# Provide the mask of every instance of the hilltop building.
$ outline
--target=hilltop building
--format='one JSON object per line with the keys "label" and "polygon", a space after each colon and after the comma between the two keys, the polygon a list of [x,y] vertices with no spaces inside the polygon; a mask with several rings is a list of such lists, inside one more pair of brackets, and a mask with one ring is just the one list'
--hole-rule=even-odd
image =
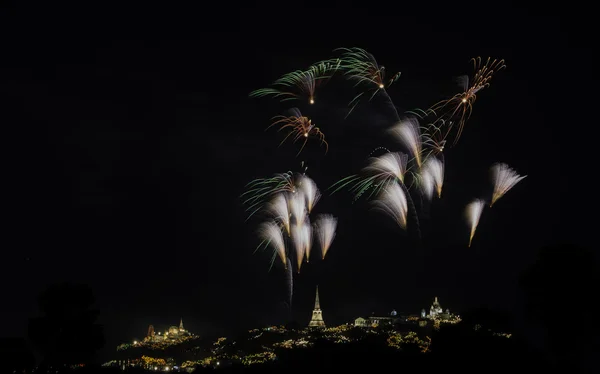
{"label": "hilltop building", "polygon": [[183,321],[181,318],[179,326],[172,326],[167,329],[164,333],[158,332],[158,334],[155,333],[154,325],[150,325],[148,329],[148,335],[144,338],[144,342],[155,342],[172,341],[182,339],[182,338],[192,336],[192,334],[184,328]]}
{"label": "hilltop building", "polygon": [[394,309],[388,316],[378,316],[374,314],[369,317],[359,317],[355,319],[354,326],[361,327],[374,327],[396,325],[417,325],[421,327],[425,327],[431,324],[438,327],[440,323],[456,323],[460,321],[460,317],[449,312],[449,309],[443,310],[436,296],[429,310],[428,314],[425,309],[422,309],[419,315],[399,315]]}
{"label": "hilltop building", "polygon": [[[455,316],[451,314],[449,309],[443,310],[438,300],[438,297],[435,297],[433,303],[430,307],[430,309],[429,314],[425,316],[426,317],[424,318],[436,320],[435,319],[445,320],[449,320],[454,318]],[[423,311],[422,313],[422,318],[423,316]]]}
{"label": "hilltop building", "polygon": [[439,328],[441,324],[453,324],[457,323],[461,321],[460,316],[452,314],[449,309],[443,310],[439,302],[437,297],[435,297],[433,303],[430,307],[429,315],[428,313],[424,318],[423,315],[423,310],[421,315],[422,317],[418,323],[423,326],[430,324],[432,324],[435,329]]}
{"label": "hilltop building", "polygon": [[312,313],[312,317],[310,322],[309,323],[309,327],[324,328],[325,324],[322,316],[322,312],[320,306],[318,289],[317,285],[316,294],[315,305]]}
{"label": "hilltop building", "polygon": [[377,316],[374,314],[368,318],[360,317],[356,318],[354,322],[354,326],[361,327],[371,327],[388,326],[400,324],[413,324],[415,320],[415,316],[409,315],[399,315],[396,310],[392,310],[389,315],[385,316]]}

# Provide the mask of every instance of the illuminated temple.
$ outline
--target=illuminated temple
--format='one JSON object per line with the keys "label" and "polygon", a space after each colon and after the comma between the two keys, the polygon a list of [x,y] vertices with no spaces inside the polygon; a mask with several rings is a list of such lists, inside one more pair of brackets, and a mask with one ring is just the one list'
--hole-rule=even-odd
{"label": "illuminated temple", "polygon": [[449,309],[443,310],[436,296],[429,310],[428,314],[425,309],[422,309],[420,315],[399,315],[394,309],[389,315],[383,316],[378,316],[374,314],[371,316],[366,318],[362,317],[357,318],[354,322],[354,325],[360,327],[376,327],[386,325],[411,324],[417,324],[421,327],[432,325],[435,327],[439,327],[440,323],[456,323],[460,321],[460,317],[449,312]]}
{"label": "illuminated temple", "polygon": [[447,320],[452,319],[453,316],[447,308],[445,312],[444,312],[438,300],[438,297],[435,297],[433,303],[430,307],[430,309],[429,314],[424,316],[423,310],[421,313],[422,317],[424,317],[430,319],[436,319]]}
{"label": "illuminated temple", "polygon": [[316,291],[316,296],[314,309],[312,313],[312,317],[310,322],[309,323],[309,327],[325,328],[325,324],[322,316],[322,312],[320,306],[318,289],[318,285]]}
{"label": "illuminated temple", "polygon": [[161,332],[155,333],[153,325],[149,326],[147,335],[143,341],[146,342],[158,342],[180,340],[183,338],[192,336],[192,334],[184,328],[183,321],[181,318],[179,326],[172,326],[162,333]]}

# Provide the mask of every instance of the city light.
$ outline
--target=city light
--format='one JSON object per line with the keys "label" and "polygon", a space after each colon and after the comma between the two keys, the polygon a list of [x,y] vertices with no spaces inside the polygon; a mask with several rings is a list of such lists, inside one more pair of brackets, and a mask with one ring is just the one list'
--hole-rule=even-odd
{"label": "city light", "polygon": [[[163,372],[193,371],[197,368],[220,368],[232,365],[253,366],[275,361],[283,351],[298,349],[312,349],[317,341],[323,340],[342,345],[360,341],[368,337],[381,340],[386,345],[400,351],[407,349],[411,351],[416,350],[424,354],[428,354],[431,343],[430,333],[444,325],[462,322],[460,316],[450,313],[449,309],[443,310],[436,296],[428,312],[423,308],[420,313],[407,315],[393,310],[386,315],[355,318],[354,323],[347,323],[337,326],[325,326],[321,316],[321,306],[317,295],[310,324],[304,328],[288,329],[284,326],[269,326],[249,330],[236,341],[226,337],[220,337],[215,340],[204,343],[200,339],[196,347],[195,339],[200,338],[183,328],[183,322],[178,326],[170,326],[161,337],[160,331],[155,335],[153,326],[149,327],[147,337],[140,341],[134,339],[133,344],[122,344],[116,350],[121,351],[142,347],[153,353],[154,357],[143,355],[123,361],[115,360],[108,362],[102,366],[114,367],[124,370],[134,367]],[[173,347],[182,347],[182,351],[193,352],[200,349],[209,355],[200,359],[179,361],[172,357]],[[510,338],[512,334],[492,331],[492,335],[501,338]],[[134,357],[136,350],[130,350]],[[207,344],[204,348],[198,348],[202,345]]]}

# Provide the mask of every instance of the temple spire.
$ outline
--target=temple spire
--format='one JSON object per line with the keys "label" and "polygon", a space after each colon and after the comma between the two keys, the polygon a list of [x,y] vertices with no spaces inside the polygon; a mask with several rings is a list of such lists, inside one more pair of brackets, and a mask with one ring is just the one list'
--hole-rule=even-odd
{"label": "temple spire", "polygon": [[316,327],[321,328],[325,327],[325,324],[322,316],[322,312],[320,308],[319,296],[318,291],[318,285],[316,291],[315,306],[312,315],[311,321],[309,323],[309,327]]}
{"label": "temple spire", "polygon": [[183,321],[181,317],[179,327],[180,330],[184,330]]}

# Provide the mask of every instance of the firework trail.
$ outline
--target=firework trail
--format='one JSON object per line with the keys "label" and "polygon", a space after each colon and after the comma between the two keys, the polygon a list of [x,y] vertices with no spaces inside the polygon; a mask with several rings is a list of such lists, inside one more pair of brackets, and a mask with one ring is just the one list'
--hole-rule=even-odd
{"label": "firework trail", "polygon": [[328,151],[328,144],[325,139],[325,137],[321,130],[313,124],[311,119],[301,114],[300,110],[296,108],[291,108],[292,115],[288,116],[277,116],[273,118],[275,121],[271,125],[266,128],[268,129],[274,126],[279,126],[279,131],[286,130],[288,133],[278,146],[281,146],[290,136],[294,143],[303,138],[305,139],[300,149],[297,154],[297,156],[301,153],[310,137],[317,137],[326,148],[326,154]]}
{"label": "firework trail", "polygon": [[377,153],[375,152],[383,151],[385,153],[391,153],[391,152],[388,148],[381,146],[374,148],[369,154],[368,157],[373,157],[373,154]]}
{"label": "firework trail", "polygon": [[371,188],[371,193],[369,193],[368,198],[381,193],[390,185],[397,183],[405,196],[408,204],[408,208],[414,221],[415,232],[419,240],[421,239],[420,224],[417,210],[411,195],[404,182],[404,177],[407,170],[407,164],[408,156],[400,152],[390,153],[377,157],[371,157],[367,166],[362,171],[361,175],[353,175],[342,179],[330,187],[334,189],[332,194],[344,188],[349,187],[349,191],[354,194],[355,201]]}
{"label": "firework trail", "polygon": [[286,281],[288,288],[288,305],[290,314],[290,318],[291,316],[292,311],[293,291],[294,282],[293,277],[293,269],[292,262],[289,256],[285,258],[287,259],[286,266]]}
{"label": "firework trail", "polygon": [[435,155],[442,155],[445,148],[447,136],[453,125],[453,122],[449,121],[446,124],[446,121],[440,120],[441,124],[439,126],[433,123],[428,126],[424,128],[422,135],[423,139],[423,145],[427,147],[428,153]]}
{"label": "firework trail", "polygon": [[418,168],[421,168],[422,160],[422,142],[418,120],[414,118],[405,118],[389,130],[392,135],[402,144],[406,147],[415,161]]}
{"label": "firework trail", "polygon": [[[430,156],[439,156],[443,161],[443,154],[446,144],[446,139],[453,126],[453,122],[438,118],[435,117],[435,113],[431,110],[424,111],[420,109],[416,109],[405,113],[416,117],[420,122],[431,121],[428,125],[422,126],[420,127],[421,139],[423,150],[423,158],[426,158]],[[433,119],[428,119],[431,115]]]}
{"label": "firework trail", "polygon": [[428,157],[424,163],[423,172],[425,174],[429,174],[434,186],[437,193],[437,197],[441,198],[442,191],[444,179],[444,165],[442,161],[434,157]]}
{"label": "firework trail", "polygon": [[256,90],[250,93],[250,97],[262,97],[271,96],[275,98],[279,98],[281,102],[295,99],[306,98],[309,104],[315,104],[315,99],[316,89],[321,85],[328,81],[340,67],[340,59],[336,60],[328,60],[317,63],[311,66],[306,70],[298,70],[284,75],[271,84],[279,88],[264,88]]}
{"label": "firework trail", "polygon": [[500,60],[488,58],[484,64],[481,57],[471,59],[474,65],[475,74],[473,78],[470,82],[468,76],[459,77],[458,82],[463,92],[457,94],[450,98],[439,102],[433,105],[429,110],[435,112],[437,117],[446,121],[454,121],[458,126],[457,134],[454,140],[454,146],[458,141],[464,128],[466,122],[469,118],[472,112],[473,106],[476,100],[476,94],[484,88],[490,86],[490,81],[494,73],[505,68],[504,60]]}
{"label": "firework trail", "polygon": [[309,262],[310,258],[310,254],[312,249],[313,243],[313,229],[307,217],[307,221],[303,224],[302,229],[303,227],[302,233],[304,240],[304,250],[306,257],[307,264]]}
{"label": "firework trail", "polygon": [[503,196],[511,189],[520,181],[527,176],[519,176],[514,169],[510,168],[507,164],[503,163],[497,163],[491,166],[490,172],[493,184],[493,192],[490,207],[492,207],[495,202]]}
{"label": "firework trail", "polygon": [[246,221],[263,208],[267,201],[273,196],[282,192],[295,192],[294,174],[290,171],[285,173],[275,174],[273,177],[256,179],[250,182],[246,186],[246,190],[240,197],[243,199],[242,204],[246,206],[246,212],[249,212]]}
{"label": "firework trail", "polygon": [[360,175],[353,175],[342,179],[330,187],[335,188],[332,194],[348,186],[350,191],[355,195],[354,200],[356,200],[370,189],[374,189],[369,196],[370,197],[377,194],[389,183],[397,179],[403,182],[407,167],[408,156],[400,152],[387,153],[377,157],[370,157],[367,166],[363,168]]}
{"label": "firework trail", "polygon": [[265,248],[269,246],[269,245],[273,247],[274,253],[272,264],[273,264],[276,255],[280,255],[279,256],[284,266],[287,266],[286,261],[286,256],[285,241],[282,232],[281,227],[276,223],[272,221],[264,223],[259,227],[259,235],[262,240],[257,249],[261,247]]}
{"label": "firework trail", "polygon": [[266,210],[276,221],[281,223],[285,229],[286,233],[290,236],[290,211],[288,208],[288,201],[283,193],[281,193],[276,195],[268,205],[267,204]]}
{"label": "firework trail", "polygon": [[336,234],[337,224],[337,219],[331,215],[320,215],[317,219],[315,225],[315,229],[318,240],[321,247],[322,258],[324,259],[334,239]]}
{"label": "firework trail", "polygon": [[414,228],[417,239],[420,243],[421,240],[420,221],[416,207],[408,189],[404,183],[397,183],[398,185],[403,191],[407,201],[408,207],[408,212],[410,212],[414,223]]}
{"label": "firework trail", "polygon": [[395,183],[388,184],[374,203],[375,208],[382,211],[392,217],[397,224],[403,229],[406,229],[407,223],[407,215],[408,207],[406,194],[398,182],[393,182]]}
{"label": "firework trail", "polygon": [[399,119],[398,112],[389,95],[385,89],[395,82],[400,77],[400,73],[395,74],[391,79],[386,80],[385,67],[379,65],[372,54],[360,48],[338,48],[337,51],[342,51],[341,64],[341,68],[349,79],[356,82],[355,86],[364,86],[366,90],[355,96],[353,100],[349,104],[351,108],[346,117],[351,113],[359,102],[367,92],[371,91],[372,93],[369,98],[369,101],[373,99],[377,93],[381,92],[386,98],[389,106],[391,106],[397,119]]}
{"label": "firework trail", "polygon": [[398,152],[393,153],[387,153],[381,156],[371,159],[371,162],[363,171],[367,174],[376,176],[378,179],[387,177],[392,178],[396,178],[402,182],[404,182],[404,177],[407,171],[408,155]]}
{"label": "firework trail", "polygon": [[301,267],[305,256],[306,242],[304,226],[306,224],[303,222],[293,224],[292,229],[292,234],[291,236],[294,246],[296,257],[297,272],[300,273]]}
{"label": "firework trail", "polygon": [[294,219],[296,224],[302,224],[305,220],[307,215],[306,206],[304,193],[301,192],[301,190],[297,190],[297,192],[293,194],[288,194],[288,201],[289,211]]}
{"label": "firework trail", "polygon": [[312,210],[321,197],[321,194],[315,182],[310,178],[305,175],[303,175],[298,178],[298,183],[297,181],[298,188],[303,194],[305,198],[306,208],[309,215],[312,211]]}
{"label": "firework trail", "polygon": [[467,220],[470,226],[470,233],[469,242],[468,246],[470,247],[477,228],[479,223],[480,218],[483,210],[485,206],[484,200],[480,199],[476,199],[468,204],[465,212]]}
{"label": "firework trail", "polygon": [[435,188],[435,182],[433,177],[431,173],[425,168],[419,175],[419,185],[421,189],[422,194],[426,197],[427,200],[432,200]]}

